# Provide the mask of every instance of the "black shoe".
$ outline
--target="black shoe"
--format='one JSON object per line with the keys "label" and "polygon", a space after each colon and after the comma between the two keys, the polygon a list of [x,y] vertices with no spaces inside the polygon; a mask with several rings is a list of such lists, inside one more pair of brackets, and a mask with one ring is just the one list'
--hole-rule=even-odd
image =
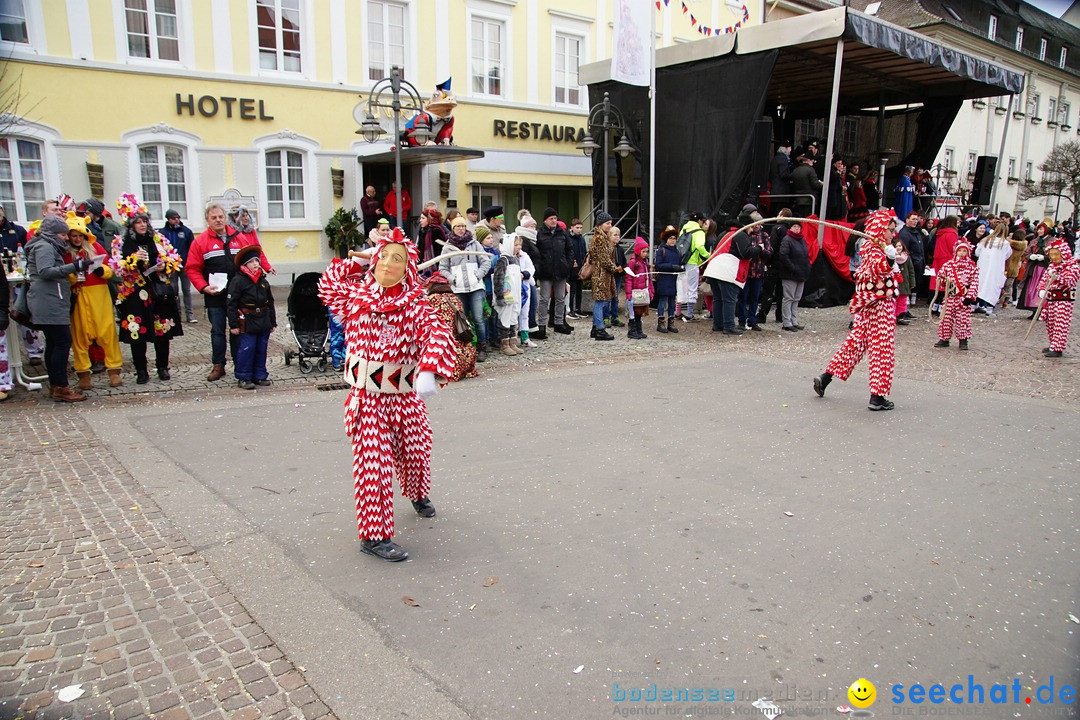
{"label": "black shoe", "polygon": [[761,327],[757,324],[750,326],[749,330],[753,331],[762,332],[762,331]]}
{"label": "black shoe", "polygon": [[793,325],[793,327],[796,331],[800,331],[805,329],[804,326],[803,326],[797,324]]}
{"label": "black shoe", "polygon": [[786,326],[786,325],[782,327],[782,330],[786,331],[795,332],[797,331],[796,327],[792,326]]}
{"label": "black shoe", "polygon": [[950,346],[950,341],[946,340],[939,340],[935,343],[934,347],[939,348],[944,348]]}
{"label": "black shoe", "polygon": [[137,384],[142,385],[149,383],[149,373],[145,371],[141,371],[137,372],[136,381]]}
{"label": "black shoe", "polygon": [[388,539],[386,540],[361,540],[361,550],[363,553],[375,556],[390,562],[398,562],[408,559],[408,552],[404,550],[401,546]]}
{"label": "black shoe", "polygon": [[968,346],[968,341],[965,339],[961,339],[958,344],[959,346],[959,350],[961,350],[965,351],[969,349]]}
{"label": "black shoe", "polygon": [[238,380],[238,388],[246,390],[255,390],[255,385],[253,381],[247,380]]}
{"label": "black shoe", "polygon": [[740,329],[733,329],[731,330],[726,329],[722,330],[723,335],[724,334],[738,336],[742,335],[744,331]]}
{"label": "black shoe", "polygon": [[1045,353],[1044,352],[1044,356],[1048,358],[1061,358],[1063,355],[1062,351],[1049,351]]}
{"label": "black shoe", "polygon": [[482,344],[477,346],[477,351],[476,362],[483,362],[487,361],[488,357],[487,351],[484,349]]}
{"label": "black shoe", "polygon": [[171,376],[167,368],[158,368],[157,372],[159,379],[163,381],[167,381],[171,379]]}
{"label": "black shoe", "polygon": [[665,334],[669,332],[663,319],[660,319],[656,328],[657,332]]}
{"label": "black shoe", "polygon": [[425,497],[419,501],[413,501],[412,504],[417,514],[428,519],[436,515],[436,511],[429,498]]}
{"label": "black shoe", "polygon": [[767,313],[765,314],[758,314],[756,318],[756,324],[763,324],[767,323]]}
{"label": "black shoe", "polygon": [[894,323],[898,326],[907,326],[911,324],[905,320],[898,317]]}
{"label": "black shoe", "polygon": [[554,326],[554,331],[561,334],[568,335],[573,332],[574,328],[570,326],[564,322],[563,324]]}
{"label": "black shoe", "polygon": [[272,380],[268,379],[255,380],[254,382],[256,386],[265,387],[272,385]]}
{"label": "black shoe", "polygon": [[616,338],[605,329],[597,329],[593,337],[595,340],[602,341],[608,341],[613,340]]}
{"label": "black shoe", "polygon": [[902,312],[899,317],[902,319],[909,320],[913,320],[916,318],[910,312],[906,311]]}
{"label": "black shoe", "polygon": [[819,397],[823,397],[826,389],[832,378],[831,374],[825,373],[814,378],[813,385],[815,391]]}
{"label": "black shoe", "polygon": [[535,332],[530,332],[530,339],[535,340],[547,340],[548,338],[545,327],[541,325],[539,331]]}
{"label": "black shoe", "polygon": [[674,317],[669,316],[668,320],[667,329],[669,333],[677,334],[679,331],[677,327],[675,326],[675,322]]}
{"label": "black shoe", "polygon": [[876,395],[871,395],[870,400],[868,405],[868,409],[874,411],[886,411],[894,409],[894,403],[882,396]]}

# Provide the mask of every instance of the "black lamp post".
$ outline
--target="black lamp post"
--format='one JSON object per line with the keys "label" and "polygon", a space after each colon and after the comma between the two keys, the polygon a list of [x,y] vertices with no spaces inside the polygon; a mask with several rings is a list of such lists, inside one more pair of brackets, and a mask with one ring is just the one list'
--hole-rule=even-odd
{"label": "black lamp post", "polygon": [[[606,91],[602,101],[590,108],[586,133],[576,147],[584,153],[587,157],[591,157],[596,149],[603,149],[603,203],[602,208],[603,212],[608,212],[608,155],[611,132],[616,131],[620,133],[621,137],[614,150],[620,157],[625,158],[630,155],[634,148],[629,142],[625,132],[625,122],[622,112],[609,101],[609,95]],[[594,127],[600,127],[603,135],[603,146],[597,144],[590,133]]]}
{"label": "black lamp post", "polygon": [[[400,143],[400,113],[404,111],[414,114],[423,110],[423,102],[417,89],[411,84],[401,78],[401,69],[397,66],[392,66],[390,77],[381,80],[375,84],[370,93],[367,104],[367,114],[356,134],[361,134],[368,143],[375,143],[387,132],[375,118],[375,109],[389,110],[394,120],[394,133],[393,137],[397,194],[396,205],[397,226],[403,229],[401,200],[403,191],[401,178]],[[422,145],[433,136],[425,127],[417,127],[411,136]]]}

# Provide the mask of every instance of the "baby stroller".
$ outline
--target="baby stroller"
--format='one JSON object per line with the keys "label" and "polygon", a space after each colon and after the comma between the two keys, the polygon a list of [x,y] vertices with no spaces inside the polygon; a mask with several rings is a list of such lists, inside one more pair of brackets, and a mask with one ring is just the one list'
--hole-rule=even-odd
{"label": "baby stroller", "polygon": [[301,374],[309,374],[316,366],[320,372],[326,372],[330,357],[327,347],[330,334],[329,320],[326,308],[318,297],[318,284],[321,277],[320,273],[310,272],[299,275],[295,280],[287,300],[287,312],[291,330],[297,346],[297,351],[286,350],[284,354],[285,365],[289,365],[296,357]]}

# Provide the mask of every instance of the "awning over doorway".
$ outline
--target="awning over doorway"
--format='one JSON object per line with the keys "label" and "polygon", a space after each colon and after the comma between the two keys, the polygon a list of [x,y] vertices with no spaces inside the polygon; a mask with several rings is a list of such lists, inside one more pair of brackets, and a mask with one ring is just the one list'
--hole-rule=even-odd
{"label": "awning over doorway", "polygon": [[431,146],[403,147],[396,149],[391,148],[374,154],[358,156],[358,163],[394,163],[395,153],[400,153],[401,166],[421,166],[444,162],[450,162],[483,158],[485,154],[482,150],[467,148],[451,145],[433,145]]}

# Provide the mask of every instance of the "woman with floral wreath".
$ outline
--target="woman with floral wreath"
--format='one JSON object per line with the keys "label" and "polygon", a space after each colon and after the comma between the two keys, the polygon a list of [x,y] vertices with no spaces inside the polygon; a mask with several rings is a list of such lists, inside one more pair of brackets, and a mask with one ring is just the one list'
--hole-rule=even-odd
{"label": "woman with floral wreath", "polygon": [[169,351],[171,338],[183,335],[181,319],[170,277],[181,270],[182,262],[178,253],[161,234],[154,231],[145,207],[131,193],[126,193],[117,200],[118,215],[125,220],[125,235],[115,237],[112,243],[110,265],[120,281],[116,303],[120,320],[119,339],[130,346],[137,384],[146,384],[149,380],[147,365],[147,343],[154,343],[157,372],[160,380],[169,380]]}

